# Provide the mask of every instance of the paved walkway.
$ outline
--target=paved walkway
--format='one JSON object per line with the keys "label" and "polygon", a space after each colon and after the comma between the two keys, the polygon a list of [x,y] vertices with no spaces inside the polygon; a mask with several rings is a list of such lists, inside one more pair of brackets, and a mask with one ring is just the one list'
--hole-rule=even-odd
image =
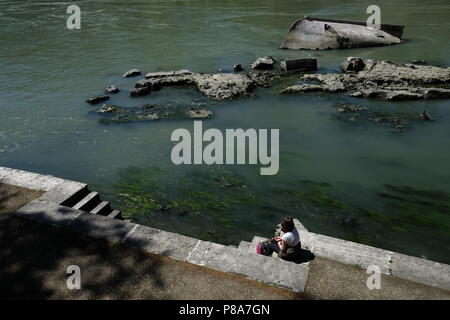
{"label": "paved walkway", "polygon": [[380,289],[368,289],[366,282],[370,274],[367,274],[365,269],[331,260],[317,257],[310,264],[310,269],[305,289],[305,298],[310,299],[363,299],[367,300],[376,299],[405,299],[409,300],[424,299],[443,299],[450,300],[450,291],[445,290],[410,281],[393,276],[381,275]]}

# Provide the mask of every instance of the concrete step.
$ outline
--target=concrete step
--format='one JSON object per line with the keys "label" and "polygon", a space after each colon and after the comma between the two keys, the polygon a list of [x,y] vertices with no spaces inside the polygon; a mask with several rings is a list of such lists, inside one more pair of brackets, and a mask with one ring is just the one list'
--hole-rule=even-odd
{"label": "concrete step", "polygon": [[90,192],[90,193],[77,203],[73,206],[74,209],[86,211],[90,211],[100,203],[100,197],[98,193],[96,192]]}
{"label": "concrete step", "polygon": [[107,217],[116,219],[123,220],[122,216],[121,215],[121,211],[117,210],[113,210],[112,212],[107,215]]}
{"label": "concrete step", "polygon": [[229,272],[274,285],[286,288],[298,292],[303,292],[309,271],[309,267],[301,264],[297,264],[257,254],[251,255],[241,250],[232,247],[204,241],[199,241],[193,250],[189,254],[187,258],[188,262],[212,268],[220,271]]}
{"label": "concrete step", "polygon": [[94,208],[90,211],[90,213],[95,214],[105,215],[111,211],[110,204],[108,201],[102,201]]}
{"label": "concrete step", "polygon": [[251,242],[245,241],[241,241],[238,247],[239,250],[243,251],[248,252],[249,248],[249,247],[251,244]]}
{"label": "concrete step", "polygon": [[66,181],[53,188],[45,194],[42,198],[46,201],[52,202],[66,206],[71,207],[74,205],[87,195],[89,192],[88,188],[86,184],[72,181]]}
{"label": "concrete step", "polygon": [[[63,191],[68,194],[66,195],[66,199],[63,201],[55,201],[55,202],[68,207],[73,207],[90,193],[89,189],[88,189],[87,185],[77,190],[73,190],[73,188],[67,188],[67,187],[63,185]],[[60,190],[57,190],[58,194],[62,194]],[[51,202],[54,199],[50,199]]]}

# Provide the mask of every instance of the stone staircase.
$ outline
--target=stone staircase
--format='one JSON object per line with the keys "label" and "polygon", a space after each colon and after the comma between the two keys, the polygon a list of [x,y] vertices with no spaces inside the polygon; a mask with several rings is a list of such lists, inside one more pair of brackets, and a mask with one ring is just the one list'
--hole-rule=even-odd
{"label": "stone staircase", "polygon": [[90,191],[87,186],[83,186],[85,187],[81,188],[67,199],[62,202],[61,205],[69,207],[94,214],[100,215],[116,219],[123,220],[123,218],[120,211],[112,209],[110,203],[102,200],[98,192]]}
{"label": "stone staircase", "polygon": [[280,259],[275,252],[271,256],[264,256],[256,254],[256,245],[260,242],[267,240],[267,238],[256,236],[254,236],[252,242],[245,241],[241,241],[236,250],[247,253],[250,260],[256,260],[260,259],[265,260],[265,264],[270,265],[271,272],[278,272],[283,275],[283,282],[286,284],[290,284],[289,287],[295,291],[299,292],[303,292],[305,287],[309,271],[309,262],[302,263],[300,264]]}

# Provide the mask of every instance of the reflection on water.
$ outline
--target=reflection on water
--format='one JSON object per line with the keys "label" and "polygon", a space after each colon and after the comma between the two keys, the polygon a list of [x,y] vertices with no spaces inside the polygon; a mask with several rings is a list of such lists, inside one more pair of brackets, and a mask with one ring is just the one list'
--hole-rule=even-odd
{"label": "reflection on water", "polygon": [[[219,69],[230,70],[234,64],[248,65],[257,57],[270,55],[278,60],[288,57],[316,57],[321,71],[335,71],[348,55],[408,62],[414,59],[423,59],[438,65],[449,65],[450,46],[448,42],[447,1],[379,1],[383,22],[406,25],[404,44],[381,48],[369,48],[338,51],[289,51],[277,49],[292,22],[306,14],[365,21],[367,4],[359,1],[156,1],[127,2],[118,1],[77,1],[82,11],[82,30],[70,31],[65,28],[67,2],[19,1],[0,1],[0,44],[5,50],[0,50],[0,164],[85,181],[141,223],[206,239],[227,243],[249,240],[256,234],[270,236],[274,226],[282,216],[289,214],[299,218],[310,230],[449,263],[450,252],[449,199],[450,175],[447,167],[450,160],[448,101],[387,102],[313,93],[295,96],[279,95],[279,83],[268,89],[257,89],[251,98],[215,104],[188,88],[165,88],[146,97],[130,98],[128,92],[136,80],[120,78],[124,71],[136,67],[145,72],[186,68],[199,72],[215,72]],[[280,173],[273,177],[260,176],[258,166],[174,166],[170,161],[170,135],[174,129],[182,127],[192,131],[192,120],[120,123],[104,123],[84,101],[89,97],[101,94],[112,83],[122,90],[107,103],[130,107],[146,105],[189,105],[198,99],[214,112],[213,119],[203,121],[204,128],[280,128]],[[393,131],[391,125],[380,125],[368,120],[373,114],[419,115],[425,108],[433,117],[435,122],[408,121],[407,130]],[[337,107],[344,104],[358,104],[368,109],[359,116],[365,121],[343,121]]]}

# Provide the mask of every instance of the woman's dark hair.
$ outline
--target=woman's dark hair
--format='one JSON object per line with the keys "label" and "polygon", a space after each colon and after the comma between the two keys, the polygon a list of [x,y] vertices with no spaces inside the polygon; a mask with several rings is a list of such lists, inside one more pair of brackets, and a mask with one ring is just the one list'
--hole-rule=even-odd
{"label": "woman's dark hair", "polygon": [[281,231],[284,232],[291,232],[294,228],[295,227],[294,222],[292,218],[288,216],[287,216],[283,218],[281,222]]}

